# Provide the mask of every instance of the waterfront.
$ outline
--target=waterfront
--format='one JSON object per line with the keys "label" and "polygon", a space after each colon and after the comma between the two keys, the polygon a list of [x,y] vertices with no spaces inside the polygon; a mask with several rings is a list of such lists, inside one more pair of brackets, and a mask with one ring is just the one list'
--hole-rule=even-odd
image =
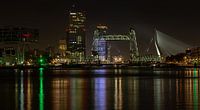
{"label": "waterfront", "polygon": [[200,97],[199,84],[200,83],[199,76],[199,68],[172,69],[168,68],[167,70],[162,68],[154,70],[134,68],[128,69],[103,69],[81,70],[82,69],[74,70],[51,70],[51,71],[40,68],[36,70],[0,70],[0,89],[1,87],[0,96],[0,105],[1,109],[6,110],[74,110],[113,110],[135,110],[139,109],[148,110],[152,109],[157,110],[174,110],[172,109],[183,110],[185,109],[190,110],[198,110],[200,107],[199,101]]}

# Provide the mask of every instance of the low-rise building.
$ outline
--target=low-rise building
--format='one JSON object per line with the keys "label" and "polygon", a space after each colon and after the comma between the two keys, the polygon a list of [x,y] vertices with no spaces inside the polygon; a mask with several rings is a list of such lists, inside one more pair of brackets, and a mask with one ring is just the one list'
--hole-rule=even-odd
{"label": "low-rise building", "polygon": [[8,26],[3,26],[5,27],[0,27],[0,65],[6,65],[23,64],[25,61],[26,57],[25,53],[31,48],[33,48],[33,46],[32,45],[37,43],[38,41],[39,35],[39,31],[36,29],[28,28],[24,27]]}

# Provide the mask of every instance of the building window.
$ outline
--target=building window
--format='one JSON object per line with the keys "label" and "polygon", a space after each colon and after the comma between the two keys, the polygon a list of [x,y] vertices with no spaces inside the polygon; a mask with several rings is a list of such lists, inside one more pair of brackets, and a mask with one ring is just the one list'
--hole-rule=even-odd
{"label": "building window", "polygon": [[78,44],[81,44],[82,40],[81,36],[78,36],[77,39]]}

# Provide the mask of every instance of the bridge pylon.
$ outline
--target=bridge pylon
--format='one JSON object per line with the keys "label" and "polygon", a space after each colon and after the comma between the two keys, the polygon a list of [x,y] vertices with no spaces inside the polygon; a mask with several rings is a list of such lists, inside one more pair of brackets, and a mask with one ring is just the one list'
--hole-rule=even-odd
{"label": "bridge pylon", "polygon": [[135,30],[132,28],[130,28],[129,36],[130,40],[130,63],[137,62],[139,61],[139,55],[138,44],[137,43]]}

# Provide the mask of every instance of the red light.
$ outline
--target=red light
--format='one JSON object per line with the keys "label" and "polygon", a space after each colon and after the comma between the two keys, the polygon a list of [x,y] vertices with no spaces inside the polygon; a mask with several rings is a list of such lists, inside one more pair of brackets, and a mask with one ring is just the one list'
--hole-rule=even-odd
{"label": "red light", "polygon": [[32,37],[32,34],[22,34],[22,37],[27,38]]}

